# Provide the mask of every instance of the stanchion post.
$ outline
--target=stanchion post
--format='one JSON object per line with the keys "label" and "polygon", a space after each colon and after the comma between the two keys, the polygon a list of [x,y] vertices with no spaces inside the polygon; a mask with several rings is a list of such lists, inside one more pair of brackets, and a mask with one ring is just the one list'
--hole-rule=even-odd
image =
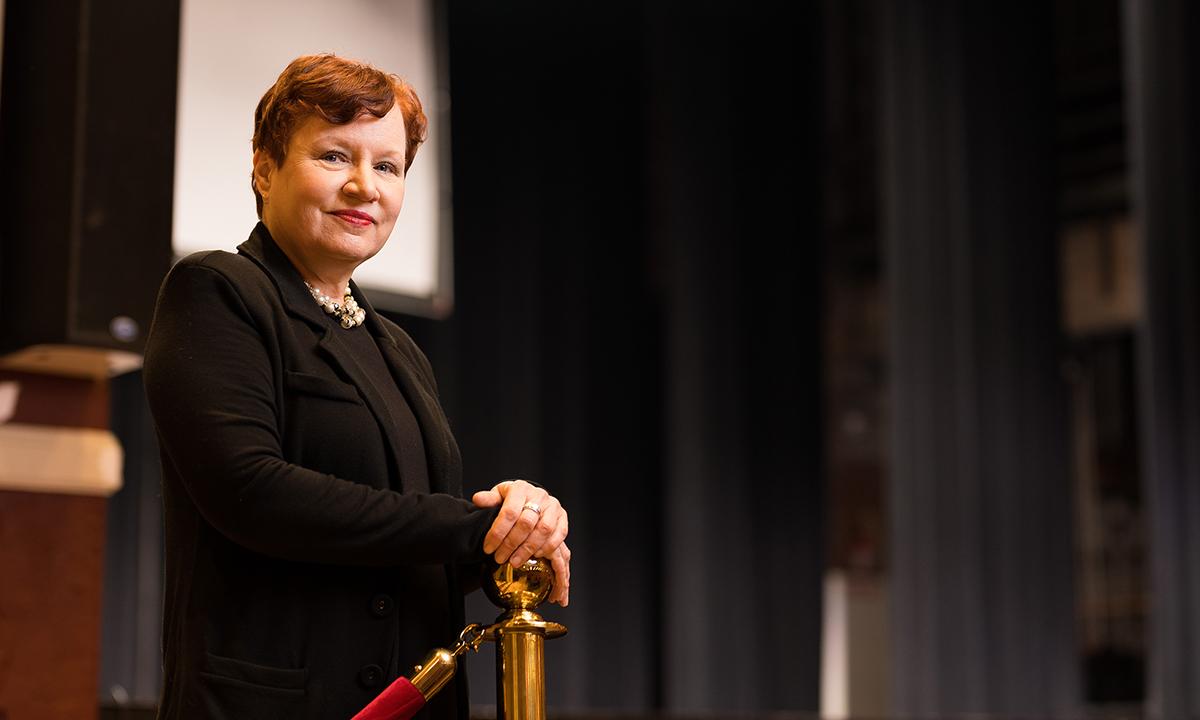
{"label": "stanchion post", "polygon": [[484,638],[496,642],[497,694],[497,720],[544,720],[546,716],[544,664],[544,640],[564,635],[567,629],[559,623],[545,620],[533,610],[549,596],[553,574],[549,563],[542,559],[531,559],[516,569],[507,564],[496,566],[492,572],[484,577],[483,588],[490,599],[504,611],[487,631]]}

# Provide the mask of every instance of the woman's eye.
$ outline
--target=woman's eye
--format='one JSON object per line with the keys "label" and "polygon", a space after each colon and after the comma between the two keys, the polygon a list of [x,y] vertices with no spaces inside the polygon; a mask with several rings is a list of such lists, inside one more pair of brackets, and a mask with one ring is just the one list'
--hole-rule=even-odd
{"label": "woman's eye", "polygon": [[321,160],[329,162],[336,162],[341,160],[342,158],[341,154],[336,152],[330,151],[321,156]]}
{"label": "woman's eye", "polygon": [[396,174],[396,166],[391,163],[381,163],[376,165],[376,169],[381,172],[392,174]]}

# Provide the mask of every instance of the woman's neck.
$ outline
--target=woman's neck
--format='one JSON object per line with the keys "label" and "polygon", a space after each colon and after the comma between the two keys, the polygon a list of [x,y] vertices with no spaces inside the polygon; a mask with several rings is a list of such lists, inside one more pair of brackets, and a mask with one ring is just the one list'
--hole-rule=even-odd
{"label": "woman's neck", "polygon": [[311,263],[305,264],[302,258],[298,258],[288,254],[289,258],[307,284],[329,297],[339,300],[346,294],[351,276],[350,272],[338,272],[327,269],[312,268]]}
{"label": "woman's neck", "polygon": [[347,293],[350,279],[350,275],[340,276],[336,279],[331,279],[329,275],[323,277],[307,271],[301,267],[297,266],[303,279],[307,285],[317,290],[323,294],[340,302],[341,298]]}
{"label": "woman's neck", "polygon": [[354,267],[336,266],[330,263],[324,262],[301,251],[292,243],[280,238],[272,232],[272,239],[293,265],[307,284],[329,297],[340,300],[347,291]]}

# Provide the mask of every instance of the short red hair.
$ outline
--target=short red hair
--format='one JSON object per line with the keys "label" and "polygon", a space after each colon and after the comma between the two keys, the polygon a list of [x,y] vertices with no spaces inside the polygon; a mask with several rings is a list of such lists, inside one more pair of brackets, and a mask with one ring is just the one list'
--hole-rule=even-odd
{"label": "short red hair", "polygon": [[[287,66],[259,101],[254,117],[253,151],[265,150],[278,165],[282,163],[295,128],[307,117],[315,115],[332,124],[346,124],[365,114],[382,117],[398,104],[402,113],[406,134],[405,174],[411,164],[418,148],[425,139],[428,124],[419,99],[413,88],[397,75],[386,73],[368,64],[328,54],[299,56]],[[262,215],[262,200],[251,174],[258,216]]]}

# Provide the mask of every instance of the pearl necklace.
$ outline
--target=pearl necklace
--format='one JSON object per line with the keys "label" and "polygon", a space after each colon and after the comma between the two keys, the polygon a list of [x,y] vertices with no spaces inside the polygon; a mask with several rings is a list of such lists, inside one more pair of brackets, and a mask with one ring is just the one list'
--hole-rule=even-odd
{"label": "pearl necklace", "polygon": [[348,329],[362,325],[365,319],[365,312],[357,303],[352,295],[348,284],[345,290],[343,301],[340,303],[325,294],[305,281],[306,286],[314,299],[325,311],[339,321],[342,327]]}

